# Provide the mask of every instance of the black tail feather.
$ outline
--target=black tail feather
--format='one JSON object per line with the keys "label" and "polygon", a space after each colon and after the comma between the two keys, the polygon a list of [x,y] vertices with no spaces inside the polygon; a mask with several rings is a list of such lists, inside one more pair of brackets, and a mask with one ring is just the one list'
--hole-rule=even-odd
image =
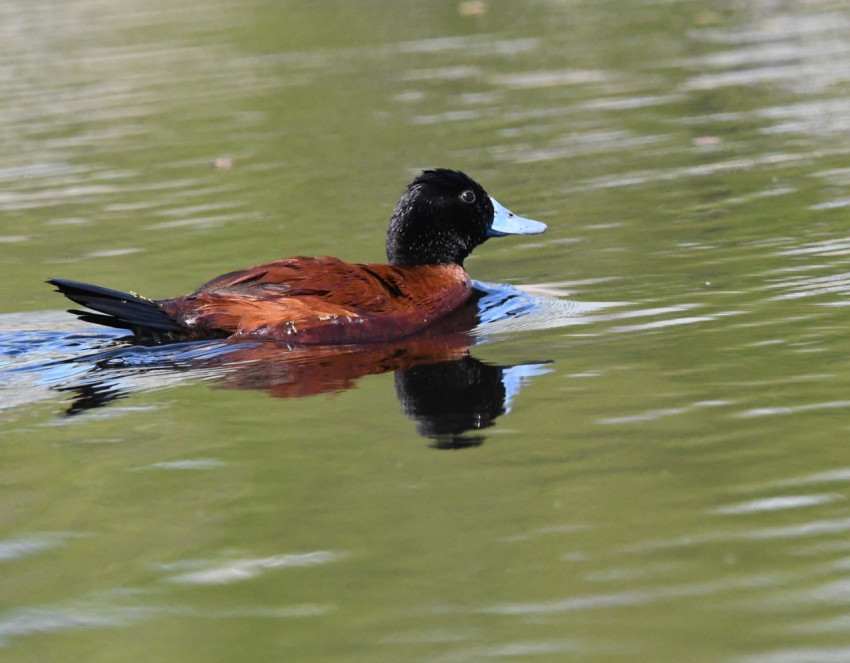
{"label": "black tail feather", "polygon": [[186,332],[186,328],[176,321],[155,302],[132,294],[97,286],[64,279],[49,279],[48,282],[69,299],[98,313],[73,309],[68,310],[84,321],[129,330],[138,336],[168,334]]}
{"label": "black tail feather", "polygon": [[74,314],[81,321],[121,329],[129,329],[128,323],[114,316],[94,313],[90,311],[75,309],[68,309],[68,312]]}

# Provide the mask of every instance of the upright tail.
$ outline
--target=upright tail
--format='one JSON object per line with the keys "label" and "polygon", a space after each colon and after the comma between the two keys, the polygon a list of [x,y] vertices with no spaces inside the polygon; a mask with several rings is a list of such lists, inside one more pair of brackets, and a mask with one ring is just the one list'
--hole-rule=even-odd
{"label": "upright tail", "polygon": [[173,340],[186,334],[187,329],[164,311],[157,302],[134,295],[102,287],[64,279],[49,279],[48,283],[56,286],[57,290],[74,302],[97,312],[68,309],[81,320],[93,323],[132,331],[141,340],[160,342],[167,340]]}

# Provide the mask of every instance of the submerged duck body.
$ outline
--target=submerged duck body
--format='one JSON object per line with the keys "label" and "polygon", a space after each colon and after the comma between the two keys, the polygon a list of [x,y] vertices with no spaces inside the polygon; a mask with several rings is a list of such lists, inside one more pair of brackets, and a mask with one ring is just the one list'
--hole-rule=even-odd
{"label": "submerged duck body", "polygon": [[157,343],[227,337],[237,340],[274,340],[297,344],[336,344],[384,341],[413,334],[461,306],[472,293],[471,279],[463,267],[464,259],[487,238],[512,234],[535,234],[545,231],[545,224],[516,216],[487,195],[481,186],[462,172],[440,169],[425,171],[408,186],[393,213],[387,235],[387,264],[354,264],[330,257],[295,257],[218,276],[188,295],[164,300],[151,300],[127,293],[64,279],[49,280],[67,297],[91,311],[70,310],[83,320],[132,331],[139,342]]}

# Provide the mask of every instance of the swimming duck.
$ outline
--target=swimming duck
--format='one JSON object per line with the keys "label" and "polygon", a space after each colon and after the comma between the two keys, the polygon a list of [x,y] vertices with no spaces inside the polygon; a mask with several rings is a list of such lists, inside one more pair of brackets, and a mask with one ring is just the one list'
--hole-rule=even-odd
{"label": "swimming duck", "polygon": [[472,295],[472,281],[462,265],[473,249],[489,238],[515,234],[528,235],[545,232],[545,224],[513,214],[488,195],[481,185],[459,170],[437,169],[423,171],[405,190],[392,215],[386,241],[388,264],[357,264],[330,257],[294,257],[218,276],[188,295],[164,300],[152,300],[128,293],[63,279],[49,279],[64,296],[92,311],[69,310],[84,321],[132,331],[138,343],[162,343],[225,337],[235,340],[272,340],[298,344],[340,344],[384,341],[413,334],[461,306]]}

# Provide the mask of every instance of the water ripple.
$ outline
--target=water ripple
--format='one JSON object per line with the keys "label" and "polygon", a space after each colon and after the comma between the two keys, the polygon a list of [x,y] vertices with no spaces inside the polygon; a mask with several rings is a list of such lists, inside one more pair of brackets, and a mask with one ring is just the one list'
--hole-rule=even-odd
{"label": "water ripple", "polygon": [[783,479],[771,482],[770,486],[783,487],[804,486],[812,484],[830,483],[837,482],[841,483],[850,481],[850,467],[846,468],[841,468],[795,478]]}
{"label": "water ripple", "polygon": [[598,609],[644,605],[658,601],[682,597],[705,596],[727,591],[735,585],[728,583],[706,583],[700,584],[682,585],[624,592],[581,596],[551,601],[501,604],[480,608],[478,612],[489,614],[508,615],[535,615],[582,611],[592,609]]}
{"label": "water ripple", "polygon": [[34,555],[47,550],[60,546],[64,537],[59,535],[40,535],[42,536],[17,539],[0,540],[0,562],[4,562],[16,560]]}
{"label": "water ripple", "polygon": [[[261,558],[252,558],[237,560],[216,566],[211,565],[204,569],[175,575],[167,578],[168,582],[191,584],[212,585],[227,584],[252,579],[269,570],[283,568],[288,568],[323,565],[339,560],[343,557],[343,553],[328,551],[316,551],[302,554],[287,554]],[[209,565],[208,561],[187,562],[191,565]]]}
{"label": "water ripple", "polygon": [[667,540],[652,541],[630,545],[624,548],[624,552],[646,552],[660,550],[690,547],[720,542],[777,540],[816,537],[824,535],[843,533],[850,531],[850,518],[805,522],[797,525],[769,527],[744,531],[724,531],[708,532]]}
{"label": "water ripple", "polygon": [[164,469],[167,470],[201,470],[214,469],[226,466],[224,462],[216,459],[204,458],[198,458],[196,459],[189,459],[159,462],[144,466],[130,469],[129,471],[140,471]]}
{"label": "water ripple", "polygon": [[841,501],[846,498],[837,494],[815,494],[811,495],[777,496],[753,500],[713,509],[710,513],[721,515],[737,515],[794,509],[812,506],[816,506],[836,501]]}
{"label": "water ripple", "polygon": [[801,647],[793,648],[767,653],[762,653],[732,658],[731,660],[740,663],[846,663],[850,658],[850,647]]}
{"label": "water ripple", "polygon": [[755,408],[734,415],[739,418],[751,418],[771,416],[783,416],[805,412],[825,410],[844,409],[850,407],[850,400],[838,400],[812,404],[767,407]]}

